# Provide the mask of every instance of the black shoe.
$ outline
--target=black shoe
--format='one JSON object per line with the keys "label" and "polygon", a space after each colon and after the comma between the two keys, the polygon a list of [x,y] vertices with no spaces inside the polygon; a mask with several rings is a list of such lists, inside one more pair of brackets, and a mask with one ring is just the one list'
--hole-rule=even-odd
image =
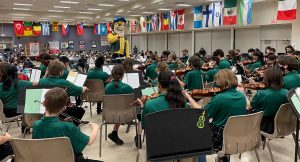
{"label": "black shoe", "polygon": [[119,145],[123,145],[124,143],[118,136],[118,135],[111,133],[108,135],[108,138],[114,142],[115,144]]}
{"label": "black shoe", "polygon": [[[136,135],[134,138],[135,143],[136,147],[136,148],[141,149],[142,145],[141,135]],[[139,136],[139,140],[138,142],[138,138]],[[141,144],[140,145],[140,146],[137,145]]]}
{"label": "black shoe", "polygon": [[102,109],[98,109],[96,110],[97,114],[101,114],[102,113]]}

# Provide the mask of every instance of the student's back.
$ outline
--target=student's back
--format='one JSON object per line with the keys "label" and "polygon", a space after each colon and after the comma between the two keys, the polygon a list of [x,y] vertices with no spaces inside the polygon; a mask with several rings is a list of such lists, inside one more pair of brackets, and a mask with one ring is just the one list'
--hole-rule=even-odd
{"label": "student's back", "polygon": [[[105,94],[128,94],[133,93],[133,88],[127,84],[122,82],[123,81],[117,81],[113,80],[111,84],[110,82],[107,86],[106,84],[105,90]],[[117,85],[119,86],[116,86]]]}
{"label": "student's back", "polygon": [[104,63],[104,59],[103,56],[99,56],[95,61],[95,68],[89,70],[87,76],[88,74],[87,79],[98,79],[103,80],[104,85],[105,83],[106,82],[108,78],[108,74],[105,72],[103,72],[102,67]]}
{"label": "student's back", "polygon": [[284,87],[282,87],[288,90],[289,90],[293,88],[300,87],[300,75],[296,72],[298,71],[294,71],[290,72],[284,76]]}

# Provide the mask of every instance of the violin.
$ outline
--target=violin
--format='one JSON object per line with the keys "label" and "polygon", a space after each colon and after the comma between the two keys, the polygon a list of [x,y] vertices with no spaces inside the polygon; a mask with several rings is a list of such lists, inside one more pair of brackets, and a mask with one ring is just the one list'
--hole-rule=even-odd
{"label": "violin", "polygon": [[144,71],[148,66],[152,64],[152,61],[147,60],[146,64],[138,66],[138,68],[137,69],[141,71]]}
{"label": "violin", "polygon": [[240,62],[241,64],[246,65],[252,64],[256,62],[256,60],[244,60]]}
{"label": "violin", "polygon": [[217,87],[212,87],[214,88],[197,89],[192,90],[191,96],[194,97],[211,97],[215,95],[217,93],[221,92],[221,88]]}
{"label": "violin", "polygon": [[[151,96],[147,96],[145,95],[140,98],[140,99],[144,104],[149,100],[156,98],[161,94],[158,93],[155,93],[151,94]],[[140,105],[138,101],[136,100],[132,102],[131,105],[134,106],[139,106]]]}
{"label": "violin", "polygon": [[193,69],[190,67],[184,67],[186,68],[176,70],[175,73],[177,76],[184,75]]}
{"label": "violin", "polygon": [[266,88],[266,85],[263,83],[259,82],[255,82],[253,83],[249,83],[243,84],[243,86],[245,89],[260,90]]}
{"label": "violin", "polygon": [[211,69],[213,69],[213,65],[212,67],[209,63],[204,64],[201,68],[202,70],[207,71]]}

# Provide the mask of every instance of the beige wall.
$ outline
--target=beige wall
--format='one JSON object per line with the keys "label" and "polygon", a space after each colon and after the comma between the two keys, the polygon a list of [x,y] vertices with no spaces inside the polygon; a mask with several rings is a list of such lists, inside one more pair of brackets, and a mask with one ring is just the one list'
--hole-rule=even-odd
{"label": "beige wall", "polygon": [[292,40],[292,46],[293,44],[296,48],[297,49],[299,50],[300,48],[300,2],[298,2],[297,13],[297,20],[293,22],[292,27],[292,36],[291,34]]}

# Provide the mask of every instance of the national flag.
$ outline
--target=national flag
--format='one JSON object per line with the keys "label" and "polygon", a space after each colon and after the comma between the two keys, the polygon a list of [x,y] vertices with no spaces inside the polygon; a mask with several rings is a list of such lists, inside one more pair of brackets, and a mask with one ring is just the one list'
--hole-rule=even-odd
{"label": "national flag", "polygon": [[52,31],[54,32],[58,32],[59,31],[59,27],[58,22],[53,22],[52,25]]}
{"label": "national flag", "polygon": [[101,29],[100,24],[94,24],[94,34],[96,35],[100,35],[101,33]]}
{"label": "national flag", "polygon": [[22,21],[14,21],[14,31],[17,37],[18,36],[23,36],[24,34],[24,22]]}
{"label": "national flag", "polygon": [[212,19],[213,23],[214,28],[216,26],[221,26],[222,24],[222,2],[218,2],[210,4],[214,7],[212,7],[213,9],[213,18],[212,16],[213,20]]}
{"label": "national flag", "polygon": [[105,24],[100,24],[100,35],[105,36],[108,34],[107,25]]}
{"label": "national flag", "polygon": [[106,24],[106,26],[108,34],[111,33],[112,33],[111,25],[108,21]]}
{"label": "national flag", "polygon": [[202,5],[198,7],[194,7],[194,28],[202,28],[202,23],[203,15],[202,11],[203,13],[203,5]]}
{"label": "national flag", "polygon": [[238,24],[241,25],[247,25],[252,23],[252,0],[240,0],[239,3],[239,7]]}
{"label": "national flag", "polygon": [[152,16],[152,21],[151,24],[152,22],[152,27],[153,31],[158,31],[158,18],[157,14],[156,14]]}
{"label": "national flag", "polygon": [[136,27],[137,29],[136,24],[136,20],[132,20],[128,23],[130,23],[130,29],[131,33],[136,33]]}
{"label": "national flag", "polygon": [[158,31],[162,31],[163,29],[163,24],[162,26],[163,22],[163,13],[159,14],[158,13],[158,18],[159,16],[158,21]]}
{"label": "national flag", "polygon": [[70,31],[69,26],[69,24],[67,24],[63,23],[62,26],[62,34],[63,36],[67,36],[69,33],[69,29]]}
{"label": "national flag", "polygon": [[48,22],[44,22],[46,23],[42,23],[42,35],[45,36],[49,36],[50,34],[50,23]]}
{"label": "national flag", "polygon": [[184,16],[184,9],[180,9],[182,10],[177,10],[177,14],[178,18],[177,17],[178,23],[177,22],[178,27],[177,28],[181,30],[185,29],[184,28],[184,21],[185,23]]}
{"label": "national flag", "polygon": [[237,22],[237,0],[224,0],[224,6],[223,23],[225,25],[235,25]]}
{"label": "national flag", "polygon": [[146,24],[145,17],[140,17],[140,20],[141,32],[146,32]]}
{"label": "national flag", "polygon": [[83,23],[79,23],[78,25],[77,23],[77,34],[78,36],[82,36],[84,33],[84,28]]}
{"label": "national flag", "polygon": [[136,20],[136,32],[139,33],[141,32],[141,28],[139,20]]}
{"label": "national flag", "polygon": [[213,5],[211,4],[209,5],[205,5],[203,9],[203,27],[212,27],[213,25],[213,13],[212,15],[213,11],[212,9]]}
{"label": "national flag", "polygon": [[41,23],[33,23],[33,35],[34,35],[38,36],[42,34],[42,30]]}
{"label": "national flag", "polygon": [[152,16],[147,16],[147,26],[146,30],[147,32],[151,32],[152,30],[152,26],[151,19],[152,21]]}
{"label": "national flag", "polygon": [[297,0],[278,0],[278,7],[277,20],[292,20],[296,19],[297,2]]}
{"label": "national flag", "polygon": [[163,12],[163,30],[169,30],[170,29],[169,24],[169,19],[170,15],[169,17],[169,12],[165,12],[164,14]]}
{"label": "national flag", "polygon": [[170,11],[170,18],[171,16],[170,25],[170,29],[173,30],[177,30],[177,11],[176,10],[174,11]]}
{"label": "national flag", "polygon": [[33,30],[32,32],[33,27],[32,24],[33,26],[32,22],[24,22],[24,36],[33,36]]}

